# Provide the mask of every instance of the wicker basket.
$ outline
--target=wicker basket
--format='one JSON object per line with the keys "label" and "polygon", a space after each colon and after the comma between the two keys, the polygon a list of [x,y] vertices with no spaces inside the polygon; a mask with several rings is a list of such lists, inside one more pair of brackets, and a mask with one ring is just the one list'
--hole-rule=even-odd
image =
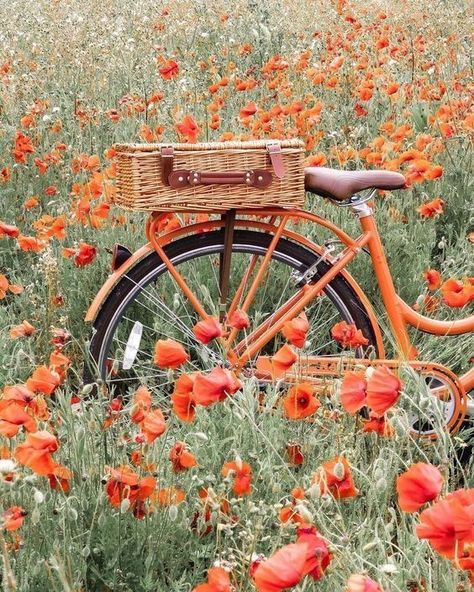
{"label": "wicker basket", "polygon": [[252,209],[273,206],[295,208],[302,207],[304,200],[304,145],[302,141],[295,139],[280,141],[262,141],[182,144],[123,144],[114,146],[117,152],[117,196],[114,203],[126,209],[137,211],[171,211],[175,212],[224,211],[231,209]]}

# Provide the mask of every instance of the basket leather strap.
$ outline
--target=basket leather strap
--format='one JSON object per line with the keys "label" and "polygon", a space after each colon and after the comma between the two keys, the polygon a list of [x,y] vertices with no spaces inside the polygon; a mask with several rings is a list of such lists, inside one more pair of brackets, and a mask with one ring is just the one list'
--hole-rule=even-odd
{"label": "basket leather strap", "polygon": [[271,172],[261,169],[254,169],[256,170],[240,171],[212,172],[203,172],[188,170],[177,170],[172,172],[168,178],[170,187],[179,188],[189,186],[219,184],[243,184],[253,187],[264,188],[269,186],[272,181],[272,176]]}
{"label": "basket leather strap", "polygon": [[267,145],[267,150],[269,154],[270,160],[275,174],[279,179],[283,178],[285,174],[285,170],[282,153],[281,146],[279,142],[269,142]]}
{"label": "basket leather strap", "polygon": [[173,170],[174,152],[173,146],[163,146],[160,148],[161,162],[161,175],[163,184],[168,186],[170,185],[169,178]]}

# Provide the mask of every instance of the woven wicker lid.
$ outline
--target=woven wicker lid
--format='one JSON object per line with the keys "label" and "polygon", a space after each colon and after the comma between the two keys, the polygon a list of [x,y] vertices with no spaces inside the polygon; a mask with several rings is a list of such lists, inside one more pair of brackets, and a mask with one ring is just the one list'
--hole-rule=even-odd
{"label": "woven wicker lid", "polygon": [[265,148],[269,144],[277,143],[283,148],[304,149],[304,143],[301,139],[296,138],[284,140],[270,139],[246,141],[211,142],[203,143],[143,143],[121,144],[116,144],[112,147],[118,152],[154,152],[159,151],[161,147],[172,145],[176,151],[185,151],[236,150],[259,149]]}

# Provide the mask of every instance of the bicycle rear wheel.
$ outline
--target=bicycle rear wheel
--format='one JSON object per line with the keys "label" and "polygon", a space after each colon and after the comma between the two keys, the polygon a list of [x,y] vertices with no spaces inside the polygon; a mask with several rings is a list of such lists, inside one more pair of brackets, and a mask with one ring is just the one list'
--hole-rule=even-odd
{"label": "bicycle rear wheel", "polygon": [[[131,269],[117,284],[104,303],[94,323],[90,346],[91,362],[86,372],[86,379],[90,381],[98,377],[105,381],[111,391],[128,392],[144,382],[160,398],[168,398],[175,377],[168,371],[157,367],[153,362],[153,353],[156,340],[170,338],[182,344],[191,356],[186,371],[204,371],[226,363],[223,351],[215,341],[205,346],[196,340],[191,328],[199,319],[182,292],[177,287],[157,253],[153,252]],[[326,287],[323,294],[317,298],[305,309],[310,325],[308,334],[309,342],[304,350],[305,355],[340,355],[341,347],[333,340],[330,331],[336,322],[343,321],[355,325],[368,340],[368,345],[348,353],[354,356],[364,356],[370,348],[377,357],[375,332],[365,307],[343,276],[338,274]],[[220,255],[224,248],[224,232],[220,230],[189,236],[171,243],[166,248],[166,252],[210,314],[218,316],[219,288],[218,268]],[[249,311],[251,328],[258,325],[299,290],[299,285],[294,272],[304,273],[318,258],[318,254],[286,239],[280,239],[266,273],[266,280],[260,288]],[[232,251],[229,298],[233,296],[245,271],[254,257],[264,257],[272,238],[269,234],[246,230],[235,230]],[[286,340],[278,333],[259,354],[272,355]],[[328,270],[329,264],[321,260],[316,274],[311,281],[315,281]]]}

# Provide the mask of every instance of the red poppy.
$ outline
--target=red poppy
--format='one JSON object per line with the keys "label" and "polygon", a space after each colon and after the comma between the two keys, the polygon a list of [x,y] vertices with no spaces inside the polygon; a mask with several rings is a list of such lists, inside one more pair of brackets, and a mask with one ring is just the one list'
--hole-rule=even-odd
{"label": "red poppy", "polygon": [[307,559],[308,546],[304,544],[293,543],[283,547],[268,559],[259,563],[255,570],[253,575],[256,588],[258,592],[281,592],[286,589],[298,584],[304,575],[304,569]]}
{"label": "red poppy", "polygon": [[301,465],[304,461],[304,456],[301,445],[297,443],[288,443],[286,448],[286,452],[289,459],[290,463],[296,466]]}
{"label": "red poppy", "polygon": [[313,477],[313,483],[318,485],[322,495],[330,493],[336,498],[339,499],[354,497],[359,493],[355,487],[349,464],[345,458],[346,457],[338,456],[333,459],[324,463]]}
{"label": "red poppy", "polygon": [[394,431],[391,425],[384,415],[380,417],[370,413],[369,415],[369,419],[363,420],[363,432],[366,433],[372,432],[377,434],[382,437],[390,438],[394,435]]}
{"label": "red poppy", "polygon": [[304,347],[309,329],[309,323],[305,313],[303,312],[297,317],[284,323],[282,330],[283,336],[293,345],[299,348]]}
{"label": "red poppy", "polygon": [[160,409],[155,409],[146,413],[143,420],[140,424],[140,428],[145,437],[145,439],[148,444],[152,443],[155,439],[163,434],[166,430],[166,424],[163,413]]}
{"label": "red poppy", "polygon": [[199,341],[204,344],[208,344],[212,339],[222,336],[223,332],[222,327],[218,320],[213,317],[209,317],[204,320],[198,322],[192,329],[194,334]]}
{"label": "red poppy", "polygon": [[197,465],[197,462],[195,457],[192,453],[188,451],[184,442],[177,441],[174,445],[170,451],[169,456],[170,461],[172,462],[173,470],[176,473],[184,471]]}
{"label": "red poppy", "polygon": [[185,422],[193,422],[195,415],[195,409],[196,403],[193,392],[194,380],[195,376],[183,374],[176,381],[174,390],[171,397],[174,412],[178,418]]}
{"label": "red poppy", "polygon": [[314,390],[310,383],[302,382],[289,389],[288,394],[283,398],[284,412],[285,416],[292,419],[300,419],[308,417],[316,412],[322,403],[314,396]]}
{"label": "red poppy", "polygon": [[227,321],[227,324],[231,327],[235,329],[240,330],[250,327],[250,321],[248,316],[246,312],[242,310],[238,309],[232,313],[230,317]]}
{"label": "red poppy", "polygon": [[250,102],[245,106],[241,109],[239,114],[242,119],[249,117],[253,115],[257,112],[257,107],[255,103],[254,102]]}
{"label": "red poppy", "polygon": [[231,586],[229,573],[225,569],[221,567],[212,567],[208,571],[207,583],[201,584],[194,588],[192,592],[231,592]]}
{"label": "red poppy", "polygon": [[430,218],[438,215],[443,213],[444,202],[441,198],[437,198],[429,202],[422,204],[417,210],[423,218]]}
{"label": "red poppy", "polygon": [[447,558],[454,558],[456,554],[462,556],[464,544],[474,540],[474,489],[468,490],[459,490],[447,496],[422,512],[419,517],[420,522],[415,529],[418,538],[428,540],[436,551]]}
{"label": "red poppy", "polygon": [[190,359],[188,354],[182,345],[171,339],[164,340],[158,340],[155,346],[154,359],[154,363],[159,367],[175,369],[177,368]]}
{"label": "red poppy", "polygon": [[[144,419],[146,414],[151,410],[152,402],[151,394],[146,386],[142,385],[136,391],[133,396],[133,403],[132,407],[130,411],[130,415],[132,422],[137,423],[141,423]],[[122,408],[121,401],[119,398],[120,406],[118,410]]]}
{"label": "red poppy", "polygon": [[426,503],[435,499],[440,493],[444,479],[437,467],[427,463],[415,463],[408,470],[397,478],[396,485],[398,496],[398,502],[401,508],[405,512],[413,512],[417,511]]}
{"label": "red poppy", "polygon": [[153,477],[149,476],[140,479],[138,476],[130,467],[122,465],[115,469],[109,469],[110,475],[105,486],[106,493],[112,506],[119,508],[123,500],[128,499],[134,514],[137,518],[143,518],[145,514],[143,506],[143,502],[152,495],[156,487],[156,481]]}
{"label": "red poppy", "polygon": [[251,493],[252,470],[250,465],[240,460],[225,463],[222,468],[222,476],[225,477],[232,472],[234,473],[233,478],[234,479],[232,489],[235,495],[239,496],[242,495],[247,495]]}
{"label": "red poppy", "polygon": [[474,298],[474,284],[469,280],[461,281],[451,278],[444,282],[441,286],[442,299],[444,303],[451,307],[460,308],[464,306]]}
{"label": "red poppy", "polygon": [[335,324],[331,329],[331,334],[334,339],[344,347],[354,348],[368,344],[368,340],[364,336],[361,330],[356,328],[355,324],[349,324],[345,321],[342,321]]}
{"label": "red poppy", "polygon": [[28,467],[39,475],[45,476],[49,474],[53,474],[56,464],[51,455],[58,449],[58,441],[53,435],[46,431],[40,431],[38,432],[30,433],[26,438],[24,442],[18,445],[15,450],[14,455],[16,459],[19,463]]}
{"label": "red poppy", "polygon": [[159,505],[165,506],[169,506],[178,505],[184,501],[186,496],[184,491],[180,489],[173,487],[159,489],[154,495],[152,499],[156,500]]}
{"label": "red poppy", "polygon": [[29,390],[36,393],[42,393],[46,395],[51,395],[60,383],[60,378],[57,372],[52,370],[45,366],[39,366],[33,373],[31,377],[27,380],[26,385]]}
{"label": "red poppy", "polygon": [[24,519],[27,515],[27,513],[24,509],[19,506],[12,506],[3,512],[3,525],[6,530],[10,531],[14,531],[18,529],[22,526]]}
{"label": "red poppy", "polygon": [[348,413],[353,414],[357,413],[360,409],[366,405],[367,388],[367,384],[363,374],[350,371],[346,373],[342,382],[340,394],[340,400],[343,407]]}
{"label": "red poppy", "polygon": [[346,584],[345,592],[383,592],[383,591],[379,584],[366,575],[360,574],[352,574]]}
{"label": "red poppy", "polygon": [[0,238],[2,238],[6,236],[13,238],[14,238],[18,237],[19,233],[19,229],[15,226],[11,225],[7,225],[7,224],[1,221],[0,222]]}
{"label": "red poppy", "polygon": [[399,397],[402,386],[401,382],[389,368],[385,366],[375,368],[367,382],[367,404],[375,415],[380,417],[384,415],[387,410],[395,404]]}
{"label": "red poppy", "polygon": [[164,63],[158,70],[163,79],[168,80],[174,79],[178,76],[179,72],[179,66],[173,59],[167,59]]}
{"label": "red poppy", "polygon": [[21,337],[30,336],[36,332],[35,327],[25,320],[19,325],[15,326],[10,329],[10,336],[13,340]]}
{"label": "red poppy", "polygon": [[270,358],[260,356],[257,360],[256,365],[257,369],[266,375],[270,375],[274,378],[278,378],[284,375],[298,359],[296,354],[288,344],[285,344],[277,351],[275,355]]}
{"label": "red poppy", "polygon": [[8,438],[16,436],[21,426],[23,426],[27,432],[35,432],[37,428],[36,422],[31,415],[25,411],[25,403],[20,403],[12,399],[8,400],[4,399],[0,401],[0,434]]}
{"label": "red poppy", "polygon": [[201,130],[193,118],[189,115],[186,115],[182,121],[176,124],[176,129],[180,136],[183,136],[188,142],[192,143],[196,142]]}
{"label": "red poppy", "polygon": [[228,395],[232,395],[241,388],[241,383],[231,371],[220,367],[216,367],[206,375],[200,374],[196,374],[194,381],[193,390],[194,399],[197,404],[204,406],[208,406],[226,399]]}
{"label": "red poppy", "polygon": [[440,287],[441,281],[441,275],[439,271],[433,269],[429,269],[422,274],[427,282],[429,290],[435,290]]}
{"label": "red poppy", "polygon": [[70,481],[73,475],[71,471],[66,467],[59,464],[55,466],[53,473],[47,475],[49,482],[51,488],[57,490],[63,491],[64,493],[68,493],[70,489]]}
{"label": "red poppy", "polygon": [[319,536],[317,530],[313,526],[303,525],[297,531],[297,543],[307,545],[307,552],[306,561],[304,567],[304,574],[309,575],[316,580],[320,579],[329,565],[332,558],[325,540]]}

